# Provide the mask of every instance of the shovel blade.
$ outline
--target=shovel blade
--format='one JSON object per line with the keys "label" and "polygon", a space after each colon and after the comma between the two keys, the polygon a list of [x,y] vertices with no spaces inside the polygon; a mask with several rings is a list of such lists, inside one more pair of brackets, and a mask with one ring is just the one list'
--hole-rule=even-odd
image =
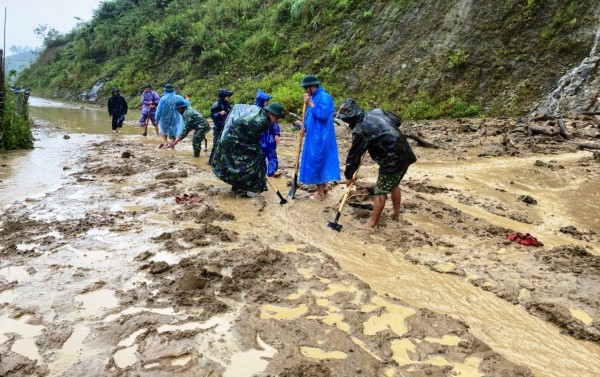
{"label": "shovel blade", "polygon": [[292,186],[288,194],[287,195],[288,198],[293,199],[294,199],[295,194],[296,190],[296,185],[292,185]]}
{"label": "shovel blade", "polygon": [[295,172],[292,185],[288,194],[287,195],[288,198],[293,199],[294,199],[297,188],[297,184],[298,176]]}
{"label": "shovel blade", "polygon": [[329,222],[327,226],[338,232],[340,232],[343,226],[340,224],[336,222]]}
{"label": "shovel blade", "polygon": [[283,205],[287,203],[287,201],[279,192],[279,190],[277,193],[280,199],[279,205]]}

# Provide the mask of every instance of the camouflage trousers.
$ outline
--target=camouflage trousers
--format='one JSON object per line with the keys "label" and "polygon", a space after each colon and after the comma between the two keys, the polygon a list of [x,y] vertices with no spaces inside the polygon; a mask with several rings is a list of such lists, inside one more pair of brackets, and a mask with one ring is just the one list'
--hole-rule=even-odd
{"label": "camouflage trousers", "polygon": [[199,157],[201,149],[201,144],[204,139],[210,128],[205,128],[207,129],[196,129],[194,132],[192,140],[192,145],[195,157]]}
{"label": "camouflage trousers", "polygon": [[399,172],[388,174],[383,174],[379,173],[378,178],[376,184],[374,188],[374,194],[378,195],[383,194],[387,194],[397,187],[398,187],[400,182],[406,173],[408,168],[408,164],[405,164]]}

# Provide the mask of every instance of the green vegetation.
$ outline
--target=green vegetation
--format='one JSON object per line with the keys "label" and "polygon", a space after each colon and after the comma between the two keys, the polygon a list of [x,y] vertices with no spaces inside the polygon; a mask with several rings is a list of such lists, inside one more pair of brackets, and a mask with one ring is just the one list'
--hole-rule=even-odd
{"label": "green vegetation", "polygon": [[467,60],[469,56],[469,55],[464,49],[460,48],[455,50],[449,55],[448,60],[448,68],[453,68],[460,67],[466,65]]}
{"label": "green vegetation", "polygon": [[8,150],[29,149],[33,148],[29,119],[26,106],[18,110],[15,105],[16,100],[15,96],[12,92],[8,91],[4,106],[0,111],[0,153]]}
{"label": "green vegetation", "polygon": [[[39,30],[45,47],[35,64],[20,74],[18,84],[29,86],[38,96],[59,93],[66,98],[76,98],[77,93],[88,90],[98,81],[105,83],[99,97],[108,98],[110,86],[118,86],[133,106],[138,105],[141,84],[151,82],[158,92],[167,81],[177,86],[179,92],[189,96],[197,109],[206,113],[219,87],[227,87],[235,92],[233,100],[238,103],[252,102],[258,87],[270,93],[290,111],[300,112],[302,92],[298,85],[303,74],[316,74],[337,102],[351,96],[366,108],[382,107],[413,119],[447,117],[481,116],[485,107],[488,115],[521,113],[550,89],[569,62],[578,62],[589,50],[589,40],[576,31],[598,22],[587,14],[594,4],[592,0],[566,3],[562,0],[506,0],[499,5],[488,2],[474,2],[467,23],[443,27],[448,9],[458,4],[458,0],[445,2],[336,0],[108,0],[101,3],[92,20],[61,36],[45,25]],[[512,83],[529,79],[530,85],[517,87]],[[452,46],[442,44],[452,39]]]}

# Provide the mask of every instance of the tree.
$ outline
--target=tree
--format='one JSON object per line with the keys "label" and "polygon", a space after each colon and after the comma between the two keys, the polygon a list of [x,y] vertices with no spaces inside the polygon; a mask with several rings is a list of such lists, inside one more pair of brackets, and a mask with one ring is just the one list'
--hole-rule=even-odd
{"label": "tree", "polygon": [[54,28],[50,27],[49,28],[47,24],[42,24],[38,25],[38,27],[33,30],[34,34],[37,38],[42,40],[44,45],[48,45],[49,42],[55,39],[60,35],[59,31]]}

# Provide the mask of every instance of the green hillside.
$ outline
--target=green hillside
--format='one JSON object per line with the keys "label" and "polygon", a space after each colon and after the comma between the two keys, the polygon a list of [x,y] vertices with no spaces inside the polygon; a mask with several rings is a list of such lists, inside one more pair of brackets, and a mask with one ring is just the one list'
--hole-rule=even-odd
{"label": "green hillside", "polygon": [[101,3],[92,20],[71,33],[49,41],[37,62],[20,76],[20,84],[30,86],[36,94],[73,93],[89,90],[97,81],[105,82],[101,97],[107,97],[111,86],[117,86],[136,105],[143,82],[153,82],[156,88],[167,82],[175,83],[179,92],[190,96],[196,107],[204,111],[216,98],[216,88],[227,87],[235,91],[234,102],[251,102],[259,86],[292,111],[301,109],[301,93],[298,84],[303,74],[315,73],[338,102],[350,95],[366,107],[380,106],[400,113],[404,118],[430,118],[450,116],[521,114],[554,88],[559,77],[589,54],[600,19],[600,2],[589,0],[573,1],[509,0],[485,1],[459,0],[395,1],[317,0],[115,0]]}

